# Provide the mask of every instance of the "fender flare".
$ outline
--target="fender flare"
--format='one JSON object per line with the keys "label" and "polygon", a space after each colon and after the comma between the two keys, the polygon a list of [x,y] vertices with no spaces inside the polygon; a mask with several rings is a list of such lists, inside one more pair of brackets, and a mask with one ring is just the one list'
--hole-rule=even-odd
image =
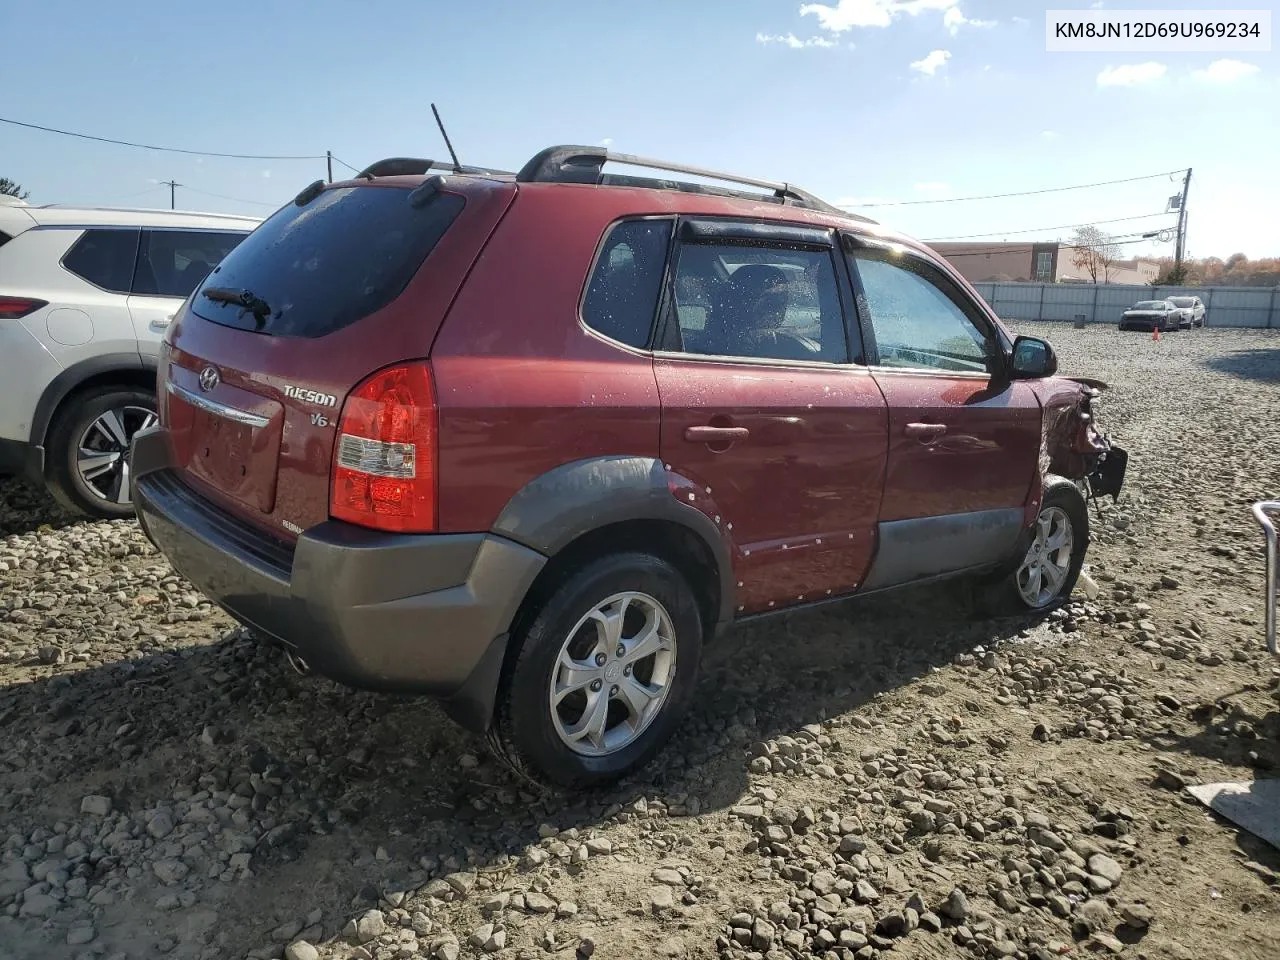
{"label": "fender flare", "polygon": [[87,358],[65,368],[47,384],[38,401],[32,419],[30,442],[33,446],[43,447],[55,412],[64,400],[89,378],[117,372],[125,373],[158,372],[158,362],[155,358],[145,357],[136,352],[113,352]]}
{"label": "fender flare", "polygon": [[668,471],[660,460],[648,457],[610,456],[575,461],[560,466],[531,480],[512,497],[492,527],[493,532],[552,557],[578,538],[593,531],[616,523],[646,520],[673,522],[687,529],[705,544],[715,559],[720,586],[719,623],[732,620],[735,589],[731,548],[722,529],[702,511],[677,500],[671,491]]}

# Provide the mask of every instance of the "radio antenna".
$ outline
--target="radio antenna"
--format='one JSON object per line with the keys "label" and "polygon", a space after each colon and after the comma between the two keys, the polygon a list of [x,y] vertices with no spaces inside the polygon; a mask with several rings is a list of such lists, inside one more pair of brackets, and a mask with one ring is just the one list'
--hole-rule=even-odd
{"label": "radio antenna", "polygon": [[460,163],[449,138],[435,104],[431,103],[431,108],[440,131],[453,162],[454,173],[462,173],[462,168]]}

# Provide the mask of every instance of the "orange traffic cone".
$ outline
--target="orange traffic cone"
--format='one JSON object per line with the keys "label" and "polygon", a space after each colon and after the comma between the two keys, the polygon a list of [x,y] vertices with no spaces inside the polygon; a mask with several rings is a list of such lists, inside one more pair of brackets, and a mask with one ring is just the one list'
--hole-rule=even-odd
{"label": "orange traffic cone", "polygon": [[1152,341],[1160,341],[1160,331],[1158,326],[1153,326],[1152,337]]}

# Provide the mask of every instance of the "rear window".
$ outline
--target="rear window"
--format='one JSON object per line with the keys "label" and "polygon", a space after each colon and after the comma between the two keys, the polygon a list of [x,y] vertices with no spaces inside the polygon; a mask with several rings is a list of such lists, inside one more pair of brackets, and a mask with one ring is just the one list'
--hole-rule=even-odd
{"label": "rear window", "polygon": [[87,229],[62,258],[63,267],[91,284],[108,291],[126,294],[130,292],[139,240],[138,228],[102,229]]}
{"label": "rear window", "polygon": [[1192,298],[1186,297],[1181,297],[1177,298],[1170,298],[1170,302],[1180,308],[1193,306],[1193,302]]}
{"label": "rear window", "polygon": [[583,319],[589,326],[607,336],[633,347],[644,348],[648,343],[661,289],[672,225],[670,219],[624,221],[612,229],[596,263],[582,309]]}
{"label": "rear window", "polygon": [[[290,202],[240,243],[205,280],[191,302],[195,314],[219,324],[271,335],[316,338],[336,331],[385,306],[401,292],[463,208],[463,198],[439,192],[416,208],[409,201],[409,189],[390,187],[344,187],[325,191],[303,208]],[[206,293],[244,292],[257,311],[232,303],[218,302]]]}

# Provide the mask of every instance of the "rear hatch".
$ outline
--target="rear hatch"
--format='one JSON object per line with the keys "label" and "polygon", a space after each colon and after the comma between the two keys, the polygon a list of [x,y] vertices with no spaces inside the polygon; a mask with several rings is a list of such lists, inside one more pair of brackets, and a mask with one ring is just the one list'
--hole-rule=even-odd
{"label": "rear hatch", "polygon": [[425,357],[460,284],[515,195],[513,184],[467,177],[436,178],[439,188],[422,187],[422,177],[394,177],[334,185],[283,207],[240,244],[194,292],[170,328],[160,370],[161,420],[171,433],[176,468],[190,487],[251,523],[287,539],[329,517],[330,470],[343,402],[351,390],[381,367]]}

